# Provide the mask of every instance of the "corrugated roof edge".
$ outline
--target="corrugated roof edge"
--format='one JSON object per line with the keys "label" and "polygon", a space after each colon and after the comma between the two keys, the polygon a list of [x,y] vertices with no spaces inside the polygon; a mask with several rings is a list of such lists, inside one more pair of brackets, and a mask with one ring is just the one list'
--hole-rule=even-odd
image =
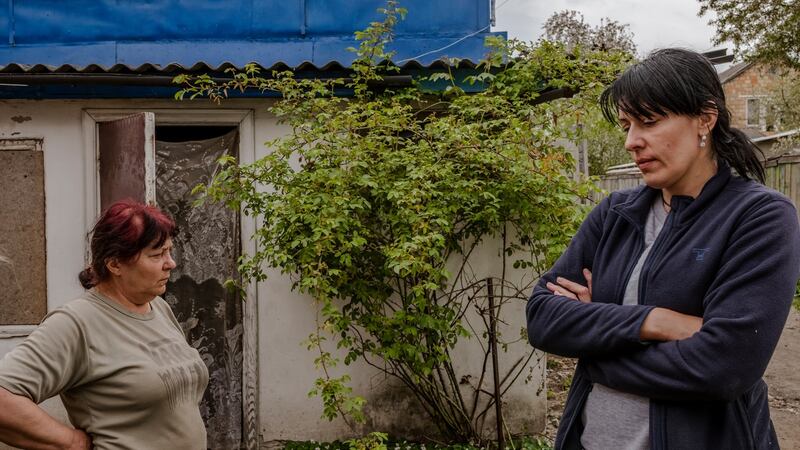
{"label": "corrugated roof edge", "polygon": [[[246,63],[256,61],[266,68],[291,68],[295,70],[337,70],[350,65],[355,58],[355,54],[347,49],[359,45],[352,35],[287,41],[209,41],[103,42],[72,45],[28,45],[0,46],[0,71],[22,73],[153,73],[158,74],[188,71],[221,71],[231,67],[243,67]],[[506,36],[505,32],[478,32],[473,35],[457,36],[438,34],[427,36],[396,36],[389,49],[396,52],[393,59],[401,62],[401,68],[429,68],[446,65],[441,59],[447,57],[461,58],[474,66],[490,51],[483,45],[488,36]]]}
{"label": "corrugated roof edge", "polygon": [[[132,74],[175,74],[188,72],[195,73],[213,72],[217,73],[232,68],[242,69],[243,67],[227,62],[214,66],[201,60],[188,67],[174,62],[163,66],[147,63],[134,67],[120,63],[106,68],[93,63],[85,66],[75,66],[68,64],[57,66],[52,66],[41,64],[30,65],[11,63],[0,67],[0,73],[35,74],[102,74],[109,73]],[[270,72],[274,70],[314,71],[344,71],[348,69],[337,61],[330,61],[320,67],[307,60],[294,68],[283,62],[278,62],[269,67],[260,66],[262,72]],[[437,60],[425,66],[416,61],[410,61],[399,66],[402,70],[427,69],[444,69],[448,67],[447,61]],[[458,67],[469,68],[475,68],[479,62],[464,59]]]}

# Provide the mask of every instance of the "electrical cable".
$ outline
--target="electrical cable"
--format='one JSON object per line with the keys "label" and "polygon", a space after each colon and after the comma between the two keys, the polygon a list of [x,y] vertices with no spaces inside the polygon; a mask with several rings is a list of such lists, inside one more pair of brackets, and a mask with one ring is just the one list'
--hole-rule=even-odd
{"label": "electrical cable", "polygon": [[[412,57],[403,59],[395,62],[395,64],[399,65],[412,60],[416,60],[419,58],[443,51],[469,38],[481,33],[485,31],[491,27],[491,25],[488,25],[476,31],[464,36],[449,44],[440,48],[426,52],[422,54]],[[495,7],[495,11],[498,10],[511,1],[512,0],[506,0],[502,2],[502,3]]]}

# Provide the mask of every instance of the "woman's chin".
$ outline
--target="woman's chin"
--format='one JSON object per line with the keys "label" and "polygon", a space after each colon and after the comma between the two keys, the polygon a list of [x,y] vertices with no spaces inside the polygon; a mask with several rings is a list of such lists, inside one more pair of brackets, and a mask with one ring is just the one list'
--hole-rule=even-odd
{"label": "woman's chin", "polygon": [[642,175],[644,183],[648,186],[655,189],[662,189],[666,184],[662,178],[657,175],[653,173],[643,173]]}

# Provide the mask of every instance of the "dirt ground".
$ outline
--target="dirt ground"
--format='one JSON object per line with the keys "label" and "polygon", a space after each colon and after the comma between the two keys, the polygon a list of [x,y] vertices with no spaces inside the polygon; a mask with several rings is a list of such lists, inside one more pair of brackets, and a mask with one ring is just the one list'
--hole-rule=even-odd
{"label": "dirt ground", "polygon": [[[769,394],[771,416],[776,429],[782,450],[800,450],[800,312],[792,309],[775,353],[764,376],[770,389]],[[554,438],[574,368],[574,360],[548,355],[547,376],[548,409],[545,435],[551,442]]]}
{"label": "dirt ground", "polygon": [[783,450],[800,450],[800,312],[793,308],[775,353],[766,372],[765,378],[770,388],[770,396],[771,416]]}

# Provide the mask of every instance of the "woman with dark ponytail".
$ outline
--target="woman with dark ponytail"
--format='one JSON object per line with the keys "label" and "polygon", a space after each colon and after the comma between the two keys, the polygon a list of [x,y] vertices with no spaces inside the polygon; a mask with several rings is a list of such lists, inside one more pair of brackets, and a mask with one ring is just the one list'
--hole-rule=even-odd
{"label": "woman with dark ponytail", "polygon": [[680,49],[666,49],[655,52],[646,60],[632,67],[601,95],[600,103],[604,116],[613,123],[618,123],[620,112],[642,119],[651,119],[657,115],[673,114],[699,118],[704,114],[715,115],[716,125],[711,128],[709,150],[713,151],[715,157],[724,161],[742,177],[764,183],[764,171],[761,151],[744,133],[730,126],[730,114],[725,103],[725,95],[717,74],[710,62],[700,54]]}
{"label": "woman with dark ponytail", "polygon": [[788,316],[800,268],[800,229],[794,205],[782,195],[763,186],[765,176],[758,149],[742,132],[731,127],[723,91],[714,67],[701,54],[681,49],[664,49],[627,69],[600,97],[605,118],[619,124],[627,134],[625,145],[643,175],[644,186],[610,194],[590,213],[562,257],[538,282],[527,304],[528,337],[535,348],[579,359],[555,444],[557,449],[778,449],[778,443],[769,415],[767,387],[762,378]]}
{"label": "woman with dark ponytail", "polygon": [[[34,332],[0,361],[0,440],[21,448],[118,449],[206,449],[206,433],[198,405],[208,382],[208,371],[197,351],[188,345],[181,329],[169,306],[161,297],[175,263],[171,256],[172,240],[176,232],[174,221],[157,208],[129,200],[114,203],[103,213],[91,233],[91,263],[79,275],[80,282],[87,290],[84,295],[49,313]],[[60,395],[74,428],[67,427],[46,414],[37,404],[56,394]]]}

